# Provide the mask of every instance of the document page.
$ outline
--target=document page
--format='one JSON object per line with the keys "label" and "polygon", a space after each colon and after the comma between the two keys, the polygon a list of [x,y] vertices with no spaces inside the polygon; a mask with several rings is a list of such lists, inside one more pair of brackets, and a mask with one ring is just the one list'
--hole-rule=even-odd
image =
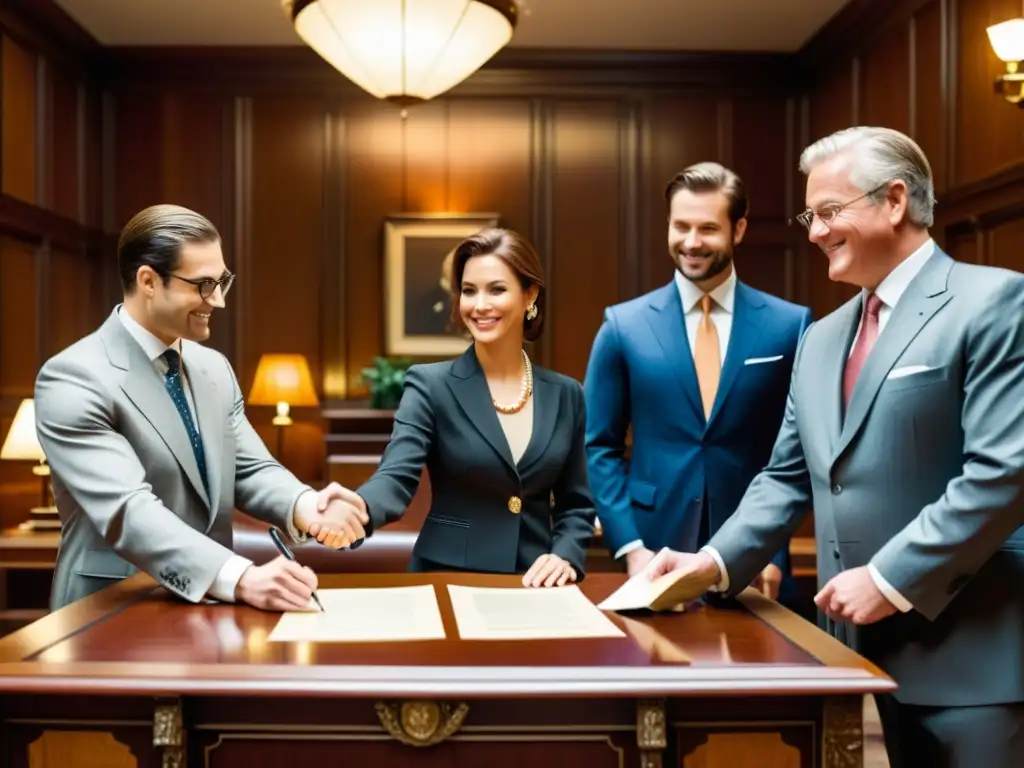
{"label": "document page", "polygon": [[447,585],[460,636],[463,640],[478,639],[547,639],[605,637],[625,637],[624,633],[585,596],[576,585],[550,588],[490,588]]}
{"label": "document page", "polygon": [[313,610],[284,613],[269,637],[269,641],[292,642],[359,642],[445,639],[446,635],[433,585],[408,587],[335,589],[318,590],[317,594],[324,607],[323,613],[311,602]]}

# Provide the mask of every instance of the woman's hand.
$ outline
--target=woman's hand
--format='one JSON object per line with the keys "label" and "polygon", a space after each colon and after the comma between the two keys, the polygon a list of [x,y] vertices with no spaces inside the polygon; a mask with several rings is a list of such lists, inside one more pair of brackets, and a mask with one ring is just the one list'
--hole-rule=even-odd
{"label": "woman's hand", "polygon": [[570,563],[553,554],[544,554],[537,559],[523,577],[523,587],[541,587],[562,586],[569,582],[576,582],[577,573]]}

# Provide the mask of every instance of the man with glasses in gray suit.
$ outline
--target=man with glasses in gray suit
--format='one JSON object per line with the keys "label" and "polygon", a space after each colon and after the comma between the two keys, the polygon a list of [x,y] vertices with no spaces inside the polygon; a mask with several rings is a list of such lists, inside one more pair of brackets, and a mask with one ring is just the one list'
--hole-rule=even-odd
{"label": "man with glasses in gray suit", "polygon": [[281,557],[259,567],[232,552],[232,516],[236,507],[289,533],[293,542],[304,540],[312,522],[345,533],[336,546],[345,546],[364,537],[365,516],[342,501],[343,489],[334,483],[317,494],[274,460],[248,422],[239,385],[225,356],[198,343],[208,340],[213,309],[221,308],[235,278],[226,268],[217,229],[203,216],[179,206],[157,205],[141,211],[124,227],[117,248],[124,299],[98,330],[48,360],[38,374],[35,389],[37,432],[51,468],[55,500],[63,524],[51,595],[51,608],[58,609],[142,569],[173,593],[193,603],[208,597],[277,611],[306,607],[318,581],[311,570]]}
{"label": "man with glasses in gray suit", "polygon": [[1024,326],[1024,274],[954,261],[931,240],[933,181],[927,158],[911,138],[890,129],[860,127],[838,132],[809,146],[801,157],[808,209],[798,217],[829,262],[829,278],[861,287],[854,299],[809,327],[797,353],[785,417],[769,465],[753,480],[736,512],[698,554],[661,553],[652,575],[682,570],[698,595],[706,589],[733,595],[745,588],[813,508],[820,592],[815,599],[830,632],[888,672],[900,689],[877,699],[892,768],[908,766],[1009,768],[1024,765]]}

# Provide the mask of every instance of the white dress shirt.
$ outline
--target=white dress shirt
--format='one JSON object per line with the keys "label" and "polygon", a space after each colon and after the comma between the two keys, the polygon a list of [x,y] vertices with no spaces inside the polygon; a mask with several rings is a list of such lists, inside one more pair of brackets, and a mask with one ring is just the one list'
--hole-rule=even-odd
{"label": "white dress shirt", "polygon": [[[709,294],[713,300],[710,317],[716,328],[720,350],[720,363],[724,364],[733,322],[736,279],[735,265],[728,278]],[[678,290],[683,311],[689,347],[692,356],[694,350],[697,330],[703,316],[701,301],[705,293],[676,269],[674,279]],[[630,552],[644,546],[640,538],[622,546],[614,555],[615,560]]]}
{"label": "white dress shirt", "polygon": [[[882,303],[879,312],[878,338],[880,338],[893,311],[908,287],[934,252],[936,245],[933,239],[929,239],[889,273],[874,291]],[[913,608],[912,604],[886,581],[872,563],[868,563],[868,571],[877,588],[900,612],[908,612]],[[729,577],[721,556],[713,547],[706,546],[701,549],[712,556],[719,568],[722,578],[716,587],[717,591],[727,591],[729,584]],[[851,356],[860,332],[860,321],[849,353]],[[862,307],[866,304],[867,291],[862,291]]]}
{"label": "white dress shirt", "polygon": [[[124,326],[152,362],[161,377],[165,376],[169,367],[162,355],[169,349],[173,349],[179,353],[182,384],[185,392],[193,422],[198,432],[198,422],[194,401],[185,371],[185,362],[181,353],[181,340],[176,340],[169,345],[165,343],[142,326],[122,307],[118,310],[118,316]],[[238,582],[245,571],[254,563],[250,560],[233,553],[221,568],[208,592],[209,597],[225,602],[234,602]],[[301,502],[305,506],[315,505],[315,494],[307,490],[296,501],[296,509]],[[294,541],[302,538],[295,528],[293,521],[288,520],[288,530]],[[168,403],[173,403],[168,394]]]}

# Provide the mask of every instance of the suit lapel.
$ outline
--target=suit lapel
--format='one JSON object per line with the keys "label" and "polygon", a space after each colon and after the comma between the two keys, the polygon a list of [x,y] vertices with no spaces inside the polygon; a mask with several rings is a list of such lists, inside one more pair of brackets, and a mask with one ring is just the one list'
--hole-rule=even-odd
{"label": "suit lapel", "polygon": [[186,343],[183,359],[196,412],[200,436],[203,446],[210,491],[209,505],[211,513],[211,524],[218,508],[221,483],[221,469],[223,465],[223,454],[225,418],[220,405],[221,399],[218,392],[216,381],[205,366],[190,361],[197,355],[188,353],[192,345]]}
{"label": "suit lapel", "polygon": [[553,436],[559,413],[562,387],[549,380],[544,372],[535,370],[534,375],[534,395],[535,393],[531,438],[520,460],[518,469],[521,475],[526,473],[530,466],[543,456]]}
{"label": "suit lapel", "polygon": [[828,434],[828,445],[834,454],[839,441],[843,425],[843,407],[842,394],[845,365],[860,319],[862,303],[860,297],[855,297],[837,310],[821,343],[824,351],[824,358],[821,368],[824,384],[819,396],[825,400],[821,409]]}
{"label": "suit lapel", "polygon": [[682,305],[675,283],[671,282],[653,295],[649,305],[653,312],[648,314],[648,321],[652,331],[662,350],[668,365],[673,371],[694,413],[694,417],[704,423],[704,414],[692,352],[690,348]]}
{"label": "suit lapel", "polygon": [[726,398],[740,371],[744,366],[744,362],[756,345],[763,331],[763,326],[757,322],[758,311],[764,306],[763,300],[743,284],[737,281],[733,311],[733,321],[720,380],[711,414],[708,423],[709,427],[715,421],[718,414],[722,409]]}
{"label": "suit lapel", "polygon": [[508,443],[497,417],[483,372],[475,355],[472,344],[467,351],[453,362],[446,382],[458,405],[472,425],[493,449],[512,472],[518,477],[518,472],[510,451]]}
{"label": "suit lapel", "polygon": [[953,261],[938,250],[926,263],[902,296],[865,362],[853,391],[835,454],[835,459],[845,450],[861,427],[881,386],[892,367],[921,330],[941,307],[947,303],[953,294],[947,290],[947,279]]}
{"label": "suit lapel", "polygon": [[144,352],[114,314],[107,324],[106,344],[111,363],[127,372],[121,385],[123,391],[158,433],[172,453],[198,494],[209,506],[210,502],[203,485],[185,427],[166,389],[162,378]]}

